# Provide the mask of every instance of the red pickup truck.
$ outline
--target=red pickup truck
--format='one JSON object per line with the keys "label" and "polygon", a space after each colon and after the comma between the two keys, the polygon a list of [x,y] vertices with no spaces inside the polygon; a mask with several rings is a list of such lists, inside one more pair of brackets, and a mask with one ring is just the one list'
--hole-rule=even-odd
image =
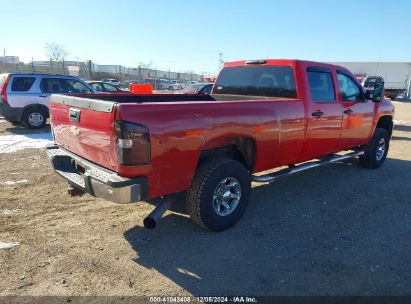
{"label": "red pickup truck", "polygon": [[[218,76],[211,95],[184,95],[164,94],[144,95],[104,94],[68,96],[53,94],[50,108],[52,129],[56,145],[47,150],[54,169],[68,181],[72,194],[86,193],[119,203],[127,203],[163,197],[162,203],[144,221],[145,226],[151,228],[171,204],[173,194],[185,192],[187,209],[193,221],[214,231],[221,231],[234,225],[244,213],[250,198],[251,181],[269,182],[279,177],[322,165],[357,156],[364,167],[379,168],[387,156],[393,125],[394,108],[391,101],[383,99],[383,87],[377,86],[367,92],[349,71],[343,67],[322,63],[294,60],[256,60],[226,63]],[[283,166],[289,167],[270,174],[256,175],[256,173]]]}

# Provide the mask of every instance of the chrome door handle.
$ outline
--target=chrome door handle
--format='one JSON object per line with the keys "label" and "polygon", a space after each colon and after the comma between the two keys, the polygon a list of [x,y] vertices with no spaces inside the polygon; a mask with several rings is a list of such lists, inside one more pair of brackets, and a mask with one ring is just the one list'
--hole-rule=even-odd
{"label": "chrome door handle", "polygon": [[48,97],[48,95],[41,94],[40,96],[39,94],[39,97],[44,98]]}

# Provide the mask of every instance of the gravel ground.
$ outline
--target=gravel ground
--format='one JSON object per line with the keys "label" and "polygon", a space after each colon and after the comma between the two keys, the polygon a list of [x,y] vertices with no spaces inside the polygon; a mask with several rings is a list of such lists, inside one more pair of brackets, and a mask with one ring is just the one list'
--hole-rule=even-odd
{"label": "gravel ground", "polygon": [[[383,167],[377,170],[362,169],[356,160],[331,165],[281,179],[272,184],[254,185],[251,203],[243,219],[233,228],[223,233],[210,233],[194,225],[184,213],[168,211],[156,230],[149,231],[143,228],[143,219],[153,208],[151,204],[116,205],[87,195],[73,198],[67,195],[65,182],[52,171],[43,149],[31,149],[0,155],[0,245],[18,243],[16,247],[0,249],[0,295],[256,295],[411,295],[411,104],[396,103],[396,125],[388,158]],[[0,135],[33,133],[0,121]]]}

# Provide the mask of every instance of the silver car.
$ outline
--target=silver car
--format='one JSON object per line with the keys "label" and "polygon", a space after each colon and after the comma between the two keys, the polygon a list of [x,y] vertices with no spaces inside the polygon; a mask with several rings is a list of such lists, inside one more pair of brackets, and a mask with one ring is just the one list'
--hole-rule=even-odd
{"label": "silver car", "polygon": [[58,75],[36,74],[0,74],[0,88],[1,94],[0,111],[0,115],[4,117],[7,121],[14,123],[20,123],[27,128],[34,129],[38,129],[44,127],[49,116],[49,108],[51,94],[76,94],[95,93],[95,91],[87,84],[76,77]]}

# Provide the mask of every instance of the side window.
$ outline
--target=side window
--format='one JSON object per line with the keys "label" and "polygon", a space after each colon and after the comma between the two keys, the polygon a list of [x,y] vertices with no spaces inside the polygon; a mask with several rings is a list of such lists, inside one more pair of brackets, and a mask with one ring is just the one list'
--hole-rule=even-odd
{"label": "side window", "polygon": [[314,67],[310,68],[310,66],[307,70],[309,84],[311,96],[313,101],[336,101],[335,94],[334,85],[332,76],[331,71],[325,68],[318,68]]}
{"label": "side window", "polygon": [[63,82],[65,87],[66,93],[92,93],[92,91],[85,85],[79,81],[70,79],[65,79],[61,81]]}
{"label": "side window", "polygon": [[105,90],[111,92],[115,92],[119,90],[114,86],[104,83],[105,84],[101,84],[104,86]]}
{"label": "side window", "polygon": [[35,77],[15,77],[13,80],[11,88],[11,91],[18,92],[25,92],[29,91],[33,84],[35,80]]}
{"label": "side window", "polygon": [[103,91],[102,85],[99,83],[94,83],[90,85],[94,88],[92,89],[95,89],[97,91]]}
{"label": "side window", "polygon": [[209,94],[211,93],[212,85],[207,85],[201,90],[201,94]]}
{"label": "side window", "polygon": [[43,78],[40,84],[40,89],[42,93],[66,93],[64,88],[62,84],[60,79],[56,78]]}
{"label": "side window", "polygon": [[350,77],[346,75],[341,73],[337,73],[340,90],[342,96],[342,100],[345,101],[354,101],[361,100],[362,95],[360,89],[357,85]]}

